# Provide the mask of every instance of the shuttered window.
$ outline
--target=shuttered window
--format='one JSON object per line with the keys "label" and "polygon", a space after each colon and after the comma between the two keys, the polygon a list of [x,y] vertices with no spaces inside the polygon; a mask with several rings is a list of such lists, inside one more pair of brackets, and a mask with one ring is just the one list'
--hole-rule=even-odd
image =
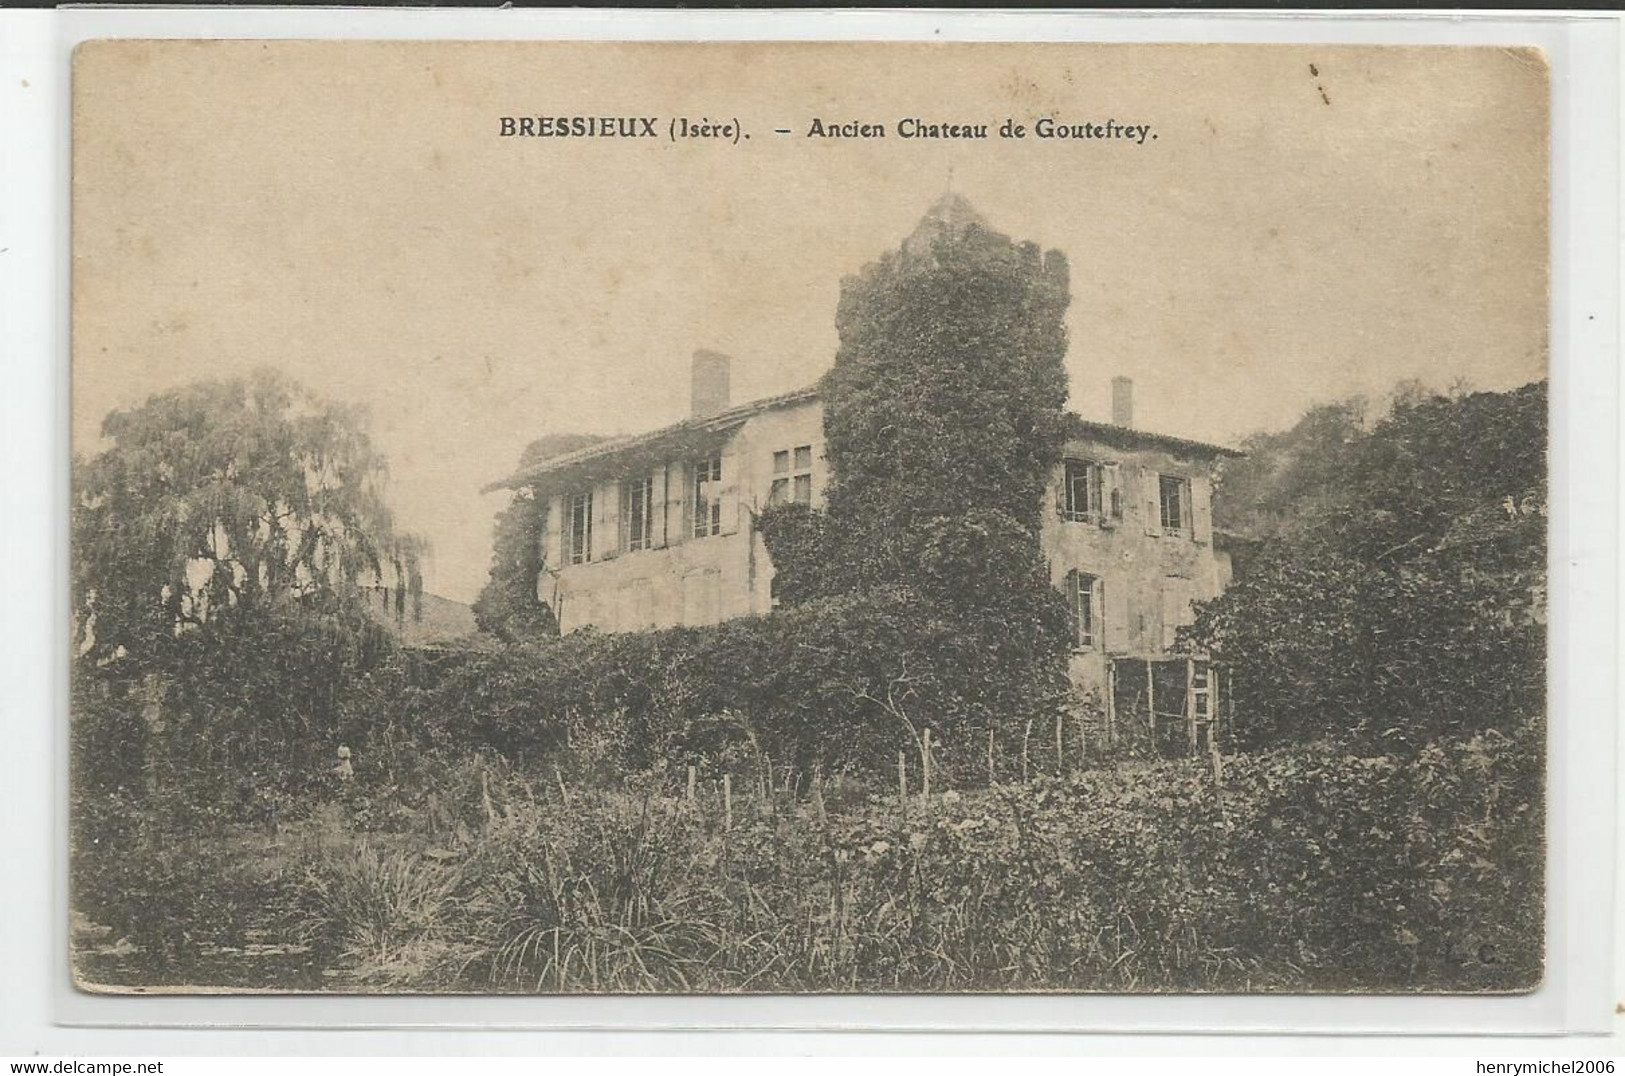
{"label": "shuttered window", "polygon": [[693,474],[691,508],[692,534],[697,538],[721,534],[722,516],[721,482],[722,478],[722,459],[719,453],[693,463]]}
{"label": "shuttered window", "polygon": [[568,499],[568,527],[566,533],[566,561],[571,564],[587,563],[591,558],[593,519],[593,495],[590,491],[570,495]]}
{"label": "shuttered window", "polygon": [[1073,645],[1075,649],[1089,650],[1099,648],[1102,638],[1104,599],[1102,581],[1096,576],[1076,570],[1068,572],[1065,587],[1069,611],[1072,622]]}
{"label": "shuttered window", "polygon": [[1064,473],[1061,508],[1064,519],[1074,522],[1096,521],[1100,518],[1102,503],[1102,486],[1100,465],[1092,461],[1077,459],[1066,459],[1064,463]]}
{"label": "shuttered window", "polygon": [[653,547],[653,514],[654,484],[652,476],[648,476],[630,481],[624,486],[622,517],[624,532],[624,547],[628,552],[648,549]]}
{"label": "shuttered window", "polygon": [[1160,475],[1159,481],[1160,522],[1163,533],[1174,535],[1186,533],[1190,527],[1190,485],[1188,479],[1180,476]]}
{"label": "shuttered window", "polygon": [[1056,491],[1056,511],[1062,519],[1069,522],[1092,522],[1109,527],[1122,518],[1118,465],[1084,458],[1068,458],[1063,460],[1060,483]]}

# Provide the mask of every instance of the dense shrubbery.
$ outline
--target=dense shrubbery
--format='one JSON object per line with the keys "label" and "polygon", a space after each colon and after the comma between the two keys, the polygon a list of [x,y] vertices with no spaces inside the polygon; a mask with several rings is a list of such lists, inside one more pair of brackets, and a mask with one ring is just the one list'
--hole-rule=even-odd
{"label": "dense shrubbery", "polygon": [[[1268,539],[1227,593],[1202,607],[1187,642],[1224,662],[1234,676],[1233,743],[1247,750],[1332,733],[1415,751],[1438,735],[1512,726],[1545,705],[1546,387],[1543,381],[1511,392],[1435,396],[1413,391],[1401,396],[1390,415],[1367,430],[1356,424],[1351,408],[1318,408],[1259,468],[1245,462],[1234,477],[1242,493],[1265,507]],[[1221,504],[1237,495],[1221,486]]]}
{"label": "dense shrubbery", "polygon": [[1007,775],[1017,771],[1020,733],[1035,698],[1057,707],[1068,689],[1060,677],[1012,691],[998,641],[967,636],[938,606],[897,588],[858,597],[825,599],[759,618],[741,618],[708,628],[605,635],[584,631],[513,648],[445,655],[425,686],[407,688],[395,703],[396,726],[420,731],[430,742],[465,749],[494,748],[526,762],[596,759],[600,778],[666,765],[679,775],[686,765],[748,773],[770,766],[776,781],[806,782],[814,774],[892,775],[899,749],[918,767],[926,728],[933,734],[933,764],[949,780],[986,783],[989,761]]}
{"label": "dense shrubbery", "polygon": [[1539,735],[1490,733],[1432,746],[1416,757],[1362,756],[1320,746],[1234,760],[1221,787],[1192,763],[1160,763],[1132,773],[1096,773],[909,802],[906,817],[894,797],[872,796],[854,809],[821,814],[815,803],[737,799],[731,831],[710,788],[692,803],[635,785],[617,792],[574,791],[567,811],[550,781],[489,780],[473,833],[440,860],[337,850],[314,867],[321,925],[366,976],[407,987],[562,991],[737,990],[1519,990],[1541,978],[1542,860]]}

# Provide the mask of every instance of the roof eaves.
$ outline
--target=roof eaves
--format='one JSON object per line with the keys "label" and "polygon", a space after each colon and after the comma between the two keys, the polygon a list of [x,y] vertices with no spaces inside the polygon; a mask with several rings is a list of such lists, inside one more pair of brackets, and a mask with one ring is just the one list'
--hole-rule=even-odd
{"label": "roof eaves", "polygon": [[645,447],[686,434],[725,430],[765,411],[798,403],[817,397],[817,386],[809,386],[801,389],[737,405],[703,418],[689,418],[654,430],[596,443],[550,459],[540,461],[508,477],[485,486],[481,492],[520,488],[557,471]]}
{"label": "roof eaves", "polygon": [[1072,414],[1072,431],[1085,437],[1094,437],[1111,442],[1147,444],[1205,456],[1238,458],[1246,456],[1245,452],[1231,447],[1134,428],[1086,420]]}

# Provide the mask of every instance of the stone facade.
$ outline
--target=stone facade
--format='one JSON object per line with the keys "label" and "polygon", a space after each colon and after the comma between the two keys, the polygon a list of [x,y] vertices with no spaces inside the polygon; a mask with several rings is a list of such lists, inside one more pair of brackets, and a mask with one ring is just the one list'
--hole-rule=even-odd
{"label": "stone facade", "polygon": [[[1231,580],[1229,555],[1215,544],[1211,507],[1213,465],[1221,450],[1111,427],[1097,426],[1070,440],[1049,488],[1055,510],[1045,512],[1041,541],[1050,565],[1052,582],[1067,596],[1073,611],[1075,632],[1071,674],[1080,687],[1104,687],[1111,658],[1153,659],[1168,653],[1178,628],[1194,620],[1193,603],[1217,596]],[[1081,469],[1103,486],[1097,501],[1067,496],[1068,477]],[[1165,498],[1164,483],[1174,487]]]}
{"label": "stone facade", "polygon": [[[822,408],[816,392],[808,390],[740,406],[726,407],[649,434],[607,442],[543,463],[502,485],[533,486],[544,518],[544,572],[538,582],[538,595],[555,609],[565,633],[587,626],[614,632],[710,623],[733,617],[764,614],[773,609],[773,564],[752,524],[752,513],[780,499],[822,504],[828,473],[823,451]],[[1055,584],[1067,597],[1074,614],[1073,679],[1081,689],[1105,688],[1113,658],[1153,659],[1167,653],[1178,626],[1192,621],[1192,603],[1218,595],[1230,580],[1230,557],[1215,544],[1211,514],[1212,466],[1231,450],[1130,428],[1075,419],[1063,462],[1052,478],[1041,537]],[[1119,399],[1115,415],[1122,420],[1130,413]]]}

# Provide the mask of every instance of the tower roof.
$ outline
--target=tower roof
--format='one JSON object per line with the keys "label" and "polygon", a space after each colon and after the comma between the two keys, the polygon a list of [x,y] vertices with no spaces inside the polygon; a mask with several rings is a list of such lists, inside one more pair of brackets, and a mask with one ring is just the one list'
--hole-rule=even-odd
{"label": "tower roof", "polygon": [[927,210],[921,222],[936,221],[952,228],[959,228],[973,223],[986,227],[986,221],[964,196],[955,192],[948,192],[935,201]]}
{"label": "tower roof", "polygon": [[958,234],[971,225],[975,225],[985,229],[989,227],[985,219],[964,196],[954,192],[947,192],[930,206],[903,245],[905,250],[915,253],[929,252],[932,243],[937,237],[946,234]]}

